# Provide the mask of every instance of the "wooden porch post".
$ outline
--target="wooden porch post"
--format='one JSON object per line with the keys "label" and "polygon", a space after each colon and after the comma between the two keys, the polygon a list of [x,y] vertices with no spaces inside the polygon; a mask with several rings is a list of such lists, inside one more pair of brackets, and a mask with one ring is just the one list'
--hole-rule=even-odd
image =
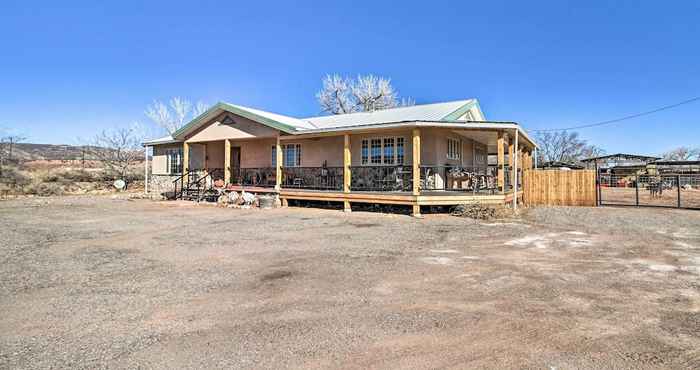
{"label": "wooden porch post", "polygon": [[189,170],[189,145],[186,141],[183,144],[183,174],[187,173]]}
{"label": "wooden porch post", "polygon": [[225,184],[229,184],[231,180],[231,142],[229,139],[225,139],[225,155],[224,157],[225,161],[224,165],[225,179]]}
{"label": "wooden porch post", "polygon": [[275,190],[280,191],[282,182],[282,174],[283,156],[282,149],[280,141],[280,137],[281,136],[277,135],[276,142],[276,180]]}
{"label": "wooden porch post", "polygon": [[513,209],[516,210],[518,203],[517,195],[518,191],[518,179],[517,175],[518,171],[518,155],[519,151],[518,147],[519,147],[518,141],[519,137],[519,132],[517,128],[515,131],[515,142],[513,148],[514,148],[513,152],[516,157],[514,158],[513,163],[513,175],[512,179],[513,187]]}
{"label": "wooden porch post", "polygon": [[[421,137],[419,128],[414,128],[412,132],[412,161],[413,177],[412,192],[414,196],[420,196],[420,182],[421,144]],[[413,217],[420,217],[420,206],[416,200],[413,206]]]}
{"label": "wooden porch post", "polygon": [[509,134],[509,138],[508,143],[509,141],[508,150],[508,163],[510,171],[510,181],[511,189],[513,189],[513,185],[515,180],[515,176],[514,155],[515,150],[514,149],[514,144],[513,136]]}
{"label": "wooden porch post", "polygon": [[[349,134],[345,134],[344,137],[343,163],[343,193],[350,193],[351,176],[351,172],[350,168],[351,164],[351,143]],[[351,211],[351,206],[349,201],[345,199],[344,204],[344,211],[349,212]]]}
{"label": "wooden porch post", "polygon": [[504,191],[505,179],[504,164],[505,166],[505,155],[504,151],[505,143],[504,133],[501,131],[498,132],[497,147],[497,172],[498,170],[497,177],[498,175],[497,183],[498,187],[500,191]]}

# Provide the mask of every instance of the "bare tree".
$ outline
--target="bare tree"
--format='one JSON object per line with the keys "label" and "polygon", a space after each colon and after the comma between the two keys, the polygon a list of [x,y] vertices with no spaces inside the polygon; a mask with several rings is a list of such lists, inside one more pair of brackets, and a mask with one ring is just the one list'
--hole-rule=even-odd
{"label": "bare tree", "polygon": [[143,139],[139,125],[135,124],[127,128],[118,128],[110,130],[104,130],[95,136],[85,147],[85,149],[90,158],[99,161],[104,165],[106,170],[119,178],[126,180],[130,168],[137,163],[143,160],[143,150],[141,143]]}
{"label": "bare tree", "polygon": [[545,162],[554,161],[572,163],[577,162],[583,159],[598,156],[605,153],[602,149],[594,145],[588,144],[587,141],[580,138],[577,132],[558,131],[556,132],[542,132],[534,135],[539,147],[537,152],[539,162]]}
{"label": "bare tree", "polygon": [[685,161],[697,159],[700,160],[700,148],[693,148],[683,146],[676,148],[664,153],[662,156],[665,160]]}
{"label": "bare tree", "polygon": [[399,99],[399,93],[392,87],[390,79],[371,75],[358,75],[355,80],[335,74],[333,75],[327,75],[323,80],[323,87],[316,95],[318,101],[323,112],[334,114],[343,114],[363,111],[368,112],[402,106],[414,105],[413,99]]}
{"label": "bare tree", "polygon": [[9,163],[16,161],[15,155],[16,151],[15,148],[16,144],[26,140],[26,137],[20,135],[12,134],[7,134],[7,135],[0,137],[0,176],[4,175],[3,174],[3,168]]}
{"label": "bare tree", "polygon": [[169,100],[168,104],[156,100],[145,109],[145,114],[151,121],[171,135],[181,127],[188,121],[196,117],[208,109],[208,107],[204,102],[198,101],[194,106],[189,100],[179,97],[174,97]]}

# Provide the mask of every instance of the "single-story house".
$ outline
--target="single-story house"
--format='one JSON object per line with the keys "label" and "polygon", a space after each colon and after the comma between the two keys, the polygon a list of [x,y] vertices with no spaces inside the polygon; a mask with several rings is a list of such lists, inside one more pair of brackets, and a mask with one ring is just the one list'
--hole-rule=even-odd
{"label": "single-story house", "polygon": [[[284,205],[289,200],[342,201],[348,211],[351,203],[403,204],[413,206],[413,214],[420,214],[420,205],[449,205],[470,202],[503,203],[517,198],[522,170],[532,168],[532,153],[536,145],[516,122],[487,121],[476,99],[402,107],[377,111],[304,118],[297,118],[227,103],[218,103],[168,137],[147,141],[144,146],[152,148],[152,164],[147,183],[147,192],[173,191],[181,197],[192,184],[217,184],[231,191],[276,194]],[[496,165],[489,165],[489,156],[495,157]]]}

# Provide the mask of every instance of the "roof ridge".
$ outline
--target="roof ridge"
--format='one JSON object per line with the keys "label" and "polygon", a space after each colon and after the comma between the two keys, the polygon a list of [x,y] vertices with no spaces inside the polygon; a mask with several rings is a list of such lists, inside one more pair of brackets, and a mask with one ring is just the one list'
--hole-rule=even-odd
{"label": "roof ridge", "polygon": [[345,116],[359,114],[371,114],[379,112],[392,111],[403,109],[419,107],[433,105],[458,103],[465,103],[475,100],[473,97],[468,99],[456,100],[431,103],[419,104],[408,106],[401,106],[384,109],[377,110],[373,111],[363,111],[347,113],[339,114],[332,114],[320,116],[315,116],[302,118],[302,120],[305,120],[321,118],[332,117]]}

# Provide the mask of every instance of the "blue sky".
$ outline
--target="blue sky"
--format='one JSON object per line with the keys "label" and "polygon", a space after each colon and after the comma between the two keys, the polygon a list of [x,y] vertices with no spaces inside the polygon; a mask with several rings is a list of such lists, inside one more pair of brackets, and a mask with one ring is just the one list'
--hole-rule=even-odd
{"label": "blue sky", "polygon": [[[3,1],[0,20],[0,127],[24,133],[32,142],[74,143],[103,129],[147,120],[142,111],[152,100],[180,96],[212,103],[221,100],[294,116],[318,115],[318,106],[314,96],[325,73],[352,75],[370,73],[390,77],[401,94],[425,103],[477,97],[488,119],[519,121],[529,130],[567,126],[614,118],[700,96],[700,3],[693,1],[532,1],[389,2],[371,1],[297,1],[291,2],[251,1]],[[680,145],[700,145],[700,102],[624,123],[579,131],[583,137],[611,152],[635,152],[655,154]]]}

